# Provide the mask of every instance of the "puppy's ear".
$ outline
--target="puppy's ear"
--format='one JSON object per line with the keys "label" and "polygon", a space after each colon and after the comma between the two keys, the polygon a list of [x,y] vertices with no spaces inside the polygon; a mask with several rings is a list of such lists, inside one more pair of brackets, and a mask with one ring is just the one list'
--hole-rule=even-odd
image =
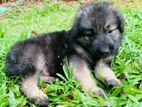
{"label": "puppy's ear", "polygon": [[84,29],[84,27],[89,25],[90,21],[87,20],[90,20],[86,18],[88,14],[87,15],[87,11],[89,13],[88,11],[90,10],[88,9],[90,5],[88,5],[88,7],[83,6],[78,10],[76,16],[75,14],[75,19],[73,25],[72,26],[71,33],[71,37],[74,38],[81,36],[80,34],[80,30],[81,32],[83,27]]}
{"label": "puppy's ear", "polygon": [[118,28],[121,34],[122,33],[124,32],[124,26],[125,24],[123,15],[118,11],[114,9],[113,13],[117,20]]}

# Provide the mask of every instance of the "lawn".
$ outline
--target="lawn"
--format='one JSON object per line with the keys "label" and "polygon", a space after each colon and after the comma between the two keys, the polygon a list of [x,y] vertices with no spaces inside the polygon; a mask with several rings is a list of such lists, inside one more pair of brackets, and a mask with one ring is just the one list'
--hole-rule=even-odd
{"label": "lawn", "polygon": [[[58,74],[62,81],[57,80],[53,85],[52,83],[48,85],[41,81],[40,84],[40,88],[49,96],[50,102],[49,107],[54,107],[59,104],[68,107],[84,107],[105,106],[109,105],[115,107],[141,107],[142,105],[142,8],[138,7],[137,8],[132,6],[128,7],[123,6],[118,8],[120,9],[124,15],[126,22],[125,27],[125,31],[124,36],[121,47],[120,47],[118,56],[113,59],[112,68],[116,75],[121,80],[124,85],[123,87],[109,88],[98,82],[98,85],[104,89],[105,89],[107,97],[103,99],[97,96],[95,97],[90,93],[83,93],[80,88],[77,82],[73,80],[71,76],[68,76],[70,71],[70,74],[73,69],[64,67],[65,72],[67,77],[63,77]],[[53,3],[47,3],[43,5],[45,6],[40,8],[32,4],[26,6],[22,6],[19,8],[14,8],[14,10],[0,16],[0,76],[0,107],[15,107],[30,106],[35,107],[34,103],[28,101],[24,95],[20,92],[19,87],[17,83],[18,78],[8,78],[4,72],[5,61],[5,56],[10,49],[10,48],[15,42],[29,38],[37,34],[47,32],[60,30],[64,29],[69,30],[73,22],[73,18],[77,9],[77,5],[72,5]]]}

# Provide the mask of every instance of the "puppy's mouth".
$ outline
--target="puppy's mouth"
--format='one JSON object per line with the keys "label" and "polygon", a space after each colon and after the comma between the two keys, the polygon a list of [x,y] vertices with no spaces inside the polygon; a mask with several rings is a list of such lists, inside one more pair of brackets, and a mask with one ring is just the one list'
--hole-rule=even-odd
{"label": "puppy's mouth", "polygon": [[100,54],[102,55],[102,58],[108,57],[111,53],[109,50],[108,52]]}
{"label": "puppy's mouth", "polygon": [[111,54],[107,53],[109,54],[104,54],[103,53],[102,58],[105,58],[109,56]]}
{"label": "puppy's mouth", "polygon": [[99,59],[105,58],[111,55],[111,51],[105,52],[103,53],[97,50],[96,50],[92,53],[90,54],[94,57],[92,58]]}

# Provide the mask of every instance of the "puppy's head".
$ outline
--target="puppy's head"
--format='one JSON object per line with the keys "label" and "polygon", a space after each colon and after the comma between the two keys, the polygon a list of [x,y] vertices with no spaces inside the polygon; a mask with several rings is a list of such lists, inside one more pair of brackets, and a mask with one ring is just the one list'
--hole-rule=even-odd
{"label": "puppy's head", "polygon": [[109,55],[113,55],[116,54],[121,40],[124,29],[124,20],[122,16],[119,11],[116,10],[111,4],[105,3],[90,3],[80,8],[77,13],[73,26],[71,31],[72,33],[72,37],[75,43],[80,46],[86,51],[88,52],[95,57],[105,57]]}

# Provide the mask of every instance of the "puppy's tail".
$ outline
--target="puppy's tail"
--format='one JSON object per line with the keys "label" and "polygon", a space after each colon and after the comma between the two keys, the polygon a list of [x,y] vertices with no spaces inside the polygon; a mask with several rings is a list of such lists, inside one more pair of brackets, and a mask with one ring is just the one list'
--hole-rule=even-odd
{"label": "puppy's tail", "polygon": [[[10,76],[15,76],[19,75],[20,70],[20,66],[18,62],[18,58],[19,54],[18,56],[19,52],[18,54],[17,51],[16,52],[12,52],[15,51],[13,48],[7,55],[5,59],[6,64],[5,69],[6,74]],[[16,56],[17,56],[17,57],[16,58]]]}
{"label": "puppy's tail", "polygon": [[18,61],[22,59],[19,58],[22,57],[22,52],[18,51],[15,52],[13,49],[12,51],[10,51],[7,55],[5,59],[6,64],[5,69],[5,73],[9,76],[23,76],[27,74],[28,73],[29,74],[30,73],[34,73],[35,69],[35,67],[31,65],[24,63],[26,62]]}

